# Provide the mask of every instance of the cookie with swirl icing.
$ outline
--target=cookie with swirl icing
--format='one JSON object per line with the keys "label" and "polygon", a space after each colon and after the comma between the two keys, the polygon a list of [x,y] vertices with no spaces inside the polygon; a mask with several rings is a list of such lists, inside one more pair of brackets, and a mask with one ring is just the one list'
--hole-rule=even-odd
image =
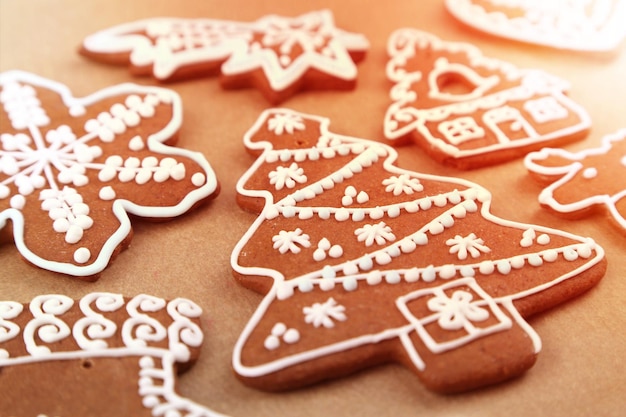
{"label": "cookie with swirl icing", "polygon": [[244,136],[245,147],[258,157],[236,186],[240,206],[258,215],[231,254],[231,265],[240,284],[263,295],[262,301],[241,334],[233,353],[233,369],[246,384],[263,389],[287,389],[349,374],[363,368],[394,361],[414,371],[427,388],[440,392],[458,392],[496,383],[521,375],[533,365],[542,343],[526,319],[586,291],[600,280],[607,268],[603,249],[591,239],[543,226],[510,221],[491,215],[491,194],[481,186],[462,179],[430,175],[396,167],[397,152],[385,144],[331,132],[328,119],[284,109],[268,109]]}
{"label": "cookie with swirl icing", "polygon": [[3,399],[0,403],[0,415],[7,416],[71,415],[78,416],[150,416],[164,415],[217,417],[224,416],[182,396],[175,390],[177,375],[197,362],[203,338],[200,321],[202,314],[201,308],[189,299],[177,298],[169,301],[161,298],[143,294],[130,298],[114,293],[93,292],[76,301],[60,293],[35,296],[28,304],[7,300],[0,300],[0,382],[3,389]]}
{"label": "cookie with swirl icing", "polygon": [[168,89],[130,84],[123,84],[103,89],[85,98],[74,98],[67,86],[22,70],[0,73],[0,230],[7,241],[14,241],[20,255],[29,262],[43,269],[89,280],[95,280],[118,253],[129,245],[132,234],[130,215],[157,220],[174,218],[217,195],[218,183],[212,168],[204,156],[199,153],[174,146],[182,120],[182,103],[177,93]]}

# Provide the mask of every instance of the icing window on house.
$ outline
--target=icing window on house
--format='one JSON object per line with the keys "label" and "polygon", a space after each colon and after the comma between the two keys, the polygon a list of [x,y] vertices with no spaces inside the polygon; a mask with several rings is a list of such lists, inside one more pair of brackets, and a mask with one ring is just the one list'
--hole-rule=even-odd
{"label": "icing window on house", "polygon": [[457,145],[470,140],[482,138],[485,136],[485,132],[482,127],[478,126],[474,118],[467,116],[466,117],[462,117],[452,120],[443,122],[439,124],[438,129],[450,143]]}
{"label": "icing window on house", "polygon": [[529,112],[533,119],[538,123],[543,123],[566,118],[568,115],[568,110],[561,105],[554,97],[544,97],[537,99],[528,101],[524,103],[524,109]]}

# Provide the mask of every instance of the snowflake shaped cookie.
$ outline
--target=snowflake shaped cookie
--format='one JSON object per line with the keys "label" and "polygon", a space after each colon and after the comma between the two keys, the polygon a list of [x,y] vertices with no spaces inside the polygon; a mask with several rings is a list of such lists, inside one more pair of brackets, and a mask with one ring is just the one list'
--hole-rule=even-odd
{"label": "snowflake shaped cookie", "polygon": [[[193,365],[198,359],[204,336],[200,326],[201,308],[190,300],[179,298],[168,300],[144,294],[129,298],[113,293],[95,292],[87,294],[77,301],[60,294],[37,295],[27,304],[0,299],[0,367],[0,383],[3,388],[3,400],[0,404],[0,415],[93,415],[96,409],[98,415],[153,415],[209,417],[225,417],[220,414],[179,395],[176,391],[177,373]],[[68,398],[83,398],[85,387],[94,383],[119,386],[114,401],[105,393],[89,396],[89,401],[67,401]],[[32,392],[38,392],[40,396],[36,401],[32,401]],[[64,396],[58,394],[58,386],[63,386]],[[54,378],[44,377],[52,373]]]}
{"label": "snowflake shaped cookie", "polygon": [[12,222],[13,237],[18,250],[24,258],[40,268],[94,280],[115,254],[128,245],[131,234],[129,214],[149,218],[171,218],[182,214],[200,202],[214,195],[217,188],[217,182],[211,167],[202,155],[164,144],[174,140],[181,123],[181,102],[177,94],[170,90],[126,84],[108,88],[86,98],[74,98],[65,86],[29,73],[15,71],[0,74],[0,120],[2,128],[0,135],[0,228],[8,228]]}
{"label": "snowflake shaped cookie", "polygon": [[[381,143],[330,132],[328,119],[284,109],[268,109],[244,136],[244,145],[259,158],[237,183],[238,201],[242,207],[259,215],[233,250],[231,264],[239,283],[265,296],[239,337],[233,353],[233,367],[243,382],[262,389],[288,389],[335,377],[386,361],[396,361],[412,369],[430,390],[457,392],[512,378],[532,366],[541,346],[540,338],[523,318],[550,308],[596,284],[606,269],[603,249],[591,239],[536,225],[522,224],[496,217],[490,212],[491,194],[482,187],[462,179],[429,175],[397,168],[395,149]],[[307,176],[291,187],[277,187],[269,173],[295,163]],[[298,121],[298,129],[278,131],[276,120]]]}
{"label": "snowflake shaped cookie", "polygon": [[387,44],[389,59],[386,69],[387,78],[393,83],[390,92],[391,103],[384,118],[384,133],[387,138],[400,144],[412,140],[437,161],[463,169],[469,169],[499,163],[545,146],[582,139],[589,131],[591,124],[590,117],[583,108],[566,95],[569,85],[566,81],[538,69],[519,69],[510,63],[487,57],[471,44],[444,41],[429,33],[404,27],[392,33]]}
{"label": "snowflake shaped cookie", "polygon": [[588,149],[575,153],[557,148],[547,148],[528,154],[524,160],[526,168],[538,181],[549,185],[539,194],[539,201],[541,205],[558,214],[576,218],[590,214],[594,208],[601,207],[606,209],[621,229],[626,232],[626,129],[622,129],[614,133],[604,136],[601,147]]}
{"label": "snowflake shaped cookie", "polygon": [[626,35],[626,2],[619,0],[565,0],[555,1],[519,0],[446,0],[445,4],[449,12],[460,21],[470,26],[491,34],[519,41],[538,44],[556,48],[585,51],[604,51],[614,49]]}
{"label": "snowflake shaped cookie", "polygon": [[260,89],[269,101],[276,103],[283,100],[299,90],[311,88],[350,89],[355,86],[357,74],[356,63],[364,58],[369,45],[363,35],[343,31],[335,26],[332,11],[320,10],[293,17],[268,15],[254,22],[245,22],[205,19],[186,19],[164,18],[150,19],[122,24],[93,34],[84,40],[81,51],[87,57],[110,63],[119,63],[119,54],[127,54],[132,71],[138,74],[151,74],[156,78],[164,81],[193,76],[205,76],[220,72],[222,85],[226,88],[236,88],[254,86]]}

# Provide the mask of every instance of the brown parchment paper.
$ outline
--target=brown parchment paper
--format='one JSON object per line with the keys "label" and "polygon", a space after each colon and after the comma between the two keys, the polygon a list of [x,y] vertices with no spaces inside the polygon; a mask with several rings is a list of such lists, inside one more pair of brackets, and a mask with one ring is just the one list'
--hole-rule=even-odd
{"label": "brown parchment paper", "polygon": [[[352,376],[292,392],[268,393],[245,387],[231,372],[231,352],[237,337],[262,297],[237,285],[232,277],[229,258],[234,245],[255,219],[238,208],[235,201],[235,183],[254,160],[243,148],[242,135],[269,105],[256,89],[223,91],[216,78],[203,78],[169,85],[184,98],[184,122],[178,145],[204,153],[218,175],[222,192],[213,202],[177,220],[155,224],[135,219],[132,246],[120,255],[95,284],[64,277],[34,268],[21,260],[13,244],[0,245],[0,298],[24,302],[41,293],[60,293],[76,298],[93,291],[119,292],[127,296],[145,293],[168,298],[187,297],[199,303],[204,311],[205,342],[197,365],[181,377],[178,386],[181,394],[224,414],[241,416],[617,416],[624,412],[626,334],[626,236],[602,214],[575,221],[561,219],[540,208],[536,200],[541,187],[530,178],[519,159],[498,166],[463,172],[436,164],[414,146],[400,147],[398,166],[419,171],[463,177],[483,185],[494,194],[492,213],[504,218],[544,225],[595,238],[605,249],[609,264],[606,275],[598,286],[579,298],[529,321],[544,341],[536,365],[521,378],[490,388],[454,396],[443,396],[427,392],[412,372],[397,365],[380,366]],[[600,145],[601,136],[626,126],[626,42],[610,53],[576,53],[533,46],[487,36],[459,24],[444,10],[443,1],[273,0],[256,1],[76,0],[0,0],[0,70],[24,69],[66,84],[80,97],[110,85],[130,81],[142,84],[156,83],[150,78],[133,78],[124,67],[108,66],[84,59],[75,52],[84,37],[98,30],[136,19],[159,16],[200,17],[250,21],[271,13],[293,16],[323,7],[333,10],[337,27],[365,34],[371,43],[367,58],[359,64],[358,87],[352,92],[305,92],[285,101],[282,106],[331,118],[331,131],[381,141],[383,116],[388,105],[389,83],[385,80],[386,43],[391,31],[404,26],[427,30],[444,39],[472,42],[487,55],[507,60],[521,67],[539,67],[572,82],[570,95],[590,112],[594,124],[587,139],[566,147],[573,151]]]}

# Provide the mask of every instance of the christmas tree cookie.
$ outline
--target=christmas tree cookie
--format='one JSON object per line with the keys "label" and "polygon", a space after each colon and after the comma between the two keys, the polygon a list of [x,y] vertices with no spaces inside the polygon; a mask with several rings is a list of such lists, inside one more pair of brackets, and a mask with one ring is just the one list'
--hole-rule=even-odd
{"label": "christmas tree cookie", "polygon": [[428,388],[442,392],[457,392],[503,381],[520,374],[532,366],[542,345],[539,337],[525,319],[586,291],[603,276],[606,265],[603,249],[591,239],[542,226],[518,223],[496,217],[490,213],[491,194],[485,189],[464,179],[441,177],[402,169],[396,166],[396,151],[384,144],[330,132],[328,119],[284,109],[268,109],[244,137],[245,146],[259,157],[236,185],[240,206],[259,215],[233,251],[231,261],[237,281],[265,297],[241,334],[233,353],[234,370],[245,383],[264,389],[287,389],[345,375],[379,363],[398,362],[413,370]]}

